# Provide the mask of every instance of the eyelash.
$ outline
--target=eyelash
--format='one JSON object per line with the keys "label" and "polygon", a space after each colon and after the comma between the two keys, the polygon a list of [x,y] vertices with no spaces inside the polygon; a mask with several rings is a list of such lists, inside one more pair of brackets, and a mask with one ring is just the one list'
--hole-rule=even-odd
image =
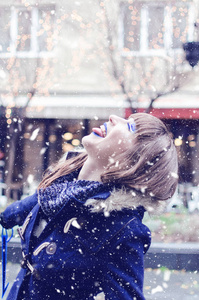
{"label": "eyelash", "polygon": [[128,123],[130,122],[127,123],[128,129],[130,132],[135,132],[135,123]]}

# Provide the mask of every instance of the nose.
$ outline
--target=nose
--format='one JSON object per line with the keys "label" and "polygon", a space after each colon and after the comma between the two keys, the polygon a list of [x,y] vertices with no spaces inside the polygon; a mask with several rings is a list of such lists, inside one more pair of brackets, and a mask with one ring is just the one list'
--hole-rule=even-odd
{"label": "nose", "polygon": [[120,122],[124,122],[126,120],[118,116],[114,115],[110,115],[109,118],[110,124],[111,122],[114,126],[115,125]]}

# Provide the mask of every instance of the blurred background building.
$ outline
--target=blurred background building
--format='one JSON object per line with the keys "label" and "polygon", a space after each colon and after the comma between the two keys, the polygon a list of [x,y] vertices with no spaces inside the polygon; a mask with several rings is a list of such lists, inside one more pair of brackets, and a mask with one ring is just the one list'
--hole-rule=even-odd
{"label": "blurred background building", "polygon": [[199,40],[199,0],[182,1],[98,0],[59,0],[55,1],[49,0],[1,0],[0,8],[0,180],[4,185],[1,194],[7,185],[7,196],[15,199],[35,188],[41,179],[44,170],[68,151],[81,146],[81,139],[83,135],[90,133],[92,127],[101,125],[111,113],[126,117],[135,112],[147,112],[159,117],[167,123],[172,133],[178,150],[180,163],[179,182],[183,188],[182,194],[191,194],[199,184],[199,143],[198,139],[199,125],[199,72],[197,64],[199,57],[197,47]]}

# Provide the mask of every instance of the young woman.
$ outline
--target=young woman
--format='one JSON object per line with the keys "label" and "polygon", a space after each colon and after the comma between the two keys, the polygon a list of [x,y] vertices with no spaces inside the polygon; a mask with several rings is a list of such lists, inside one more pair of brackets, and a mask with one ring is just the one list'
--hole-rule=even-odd
{"label": "young woman", "polygon": [[93,132],[81,140],[86,151],[73,158],[58,163],[46,173],[35,194],[21,201],[16,202],[9,206],[1,216],[1,224],[6,228],[10,228],[15,225],[22,225],[19,232],[22,242],[22,267],[8,296],[7,300],[47,300],[72,299],[79,300],[94,299],[98,293],[104,292],[106,300],[135,300],[144,299],[143,290],[143,278],[144,274],[143,257],[150,245],[150,230],[141,222],[145,211],[157,211],[162,202],[170,198],[174,193],[177,183],[177,156],[175,147],[168,131],[162,121],[148,114],[136,113],[127,120],[111,115],[108,122],[98,128],[93,128]]}

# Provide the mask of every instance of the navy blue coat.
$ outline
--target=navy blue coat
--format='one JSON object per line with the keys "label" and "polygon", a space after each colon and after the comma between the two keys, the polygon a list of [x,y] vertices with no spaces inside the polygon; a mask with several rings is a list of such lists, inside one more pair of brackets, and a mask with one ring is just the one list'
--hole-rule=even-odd
{"label": "navy blue coat", "polygon": [[69,203],[54,217],[49,222],[41,234],[38,239],[33,238],[33,230],[41,209],[37,201],[37,192],[35,194],[23,200],[15,202],[6,209],[3,215],[4,226],[10,228],[17,224],[21,225],[24,221],[24,223],[20,230],[22,241],[23,265],[15,281],[6,300],[56,300],[71,299],[82,300],[91,299],[99,293],[103,291],[105,295],[105,299],[112,300],[120,299],[123,300],[143,300],[143,283],[144,271],[143,258],[150,245],[150,231],[142,222],[144,210],[141,206],[136,209],[125,209],[118,211],[112,211],[108,217],[101,213],[91,213],[89,208],[74,200]]}

